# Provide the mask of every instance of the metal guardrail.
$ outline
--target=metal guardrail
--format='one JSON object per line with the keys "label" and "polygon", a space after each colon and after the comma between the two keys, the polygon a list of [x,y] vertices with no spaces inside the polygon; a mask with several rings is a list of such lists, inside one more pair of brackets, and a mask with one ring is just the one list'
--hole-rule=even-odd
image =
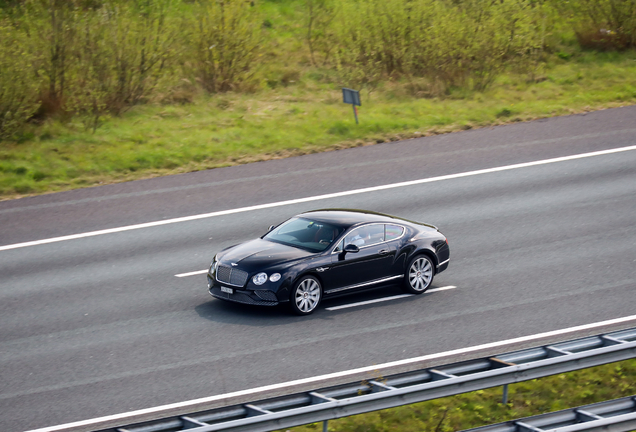
{"label": "metal guardrail", "polygon": [[577,431],[596,432],[624,432],[636,430],[636,396],[622,398],[583,406],[534,416],[482,427],[470,429],[462,432],[540,432],[557,430],[561,432],[573,432]]}
{"label": "metal guardrail", "polygon": [[[479,359],[364,381],[214,409],[100,430],[99,432],[174,432],[186,430],[193,432],[232,431],[267,431],[334,419],[468,392],[493,387],[529,380],[632,358],[636,358],[636,328],[528,349]],[[531,428],[518,430],[537,431]]]}

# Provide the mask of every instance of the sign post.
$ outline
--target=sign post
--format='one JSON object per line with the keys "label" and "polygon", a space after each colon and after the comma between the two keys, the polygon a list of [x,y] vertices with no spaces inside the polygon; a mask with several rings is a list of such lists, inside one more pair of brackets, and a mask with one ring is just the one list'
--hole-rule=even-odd
{"label": "sign post", "polygon": [[343,96],[343,102],[345,103],[352,104],[353,109],[356,122],[358,125],[358,119],[357,110],[356,106],[361,106],[359,91],[351,89],[346,88],[342,88]]}

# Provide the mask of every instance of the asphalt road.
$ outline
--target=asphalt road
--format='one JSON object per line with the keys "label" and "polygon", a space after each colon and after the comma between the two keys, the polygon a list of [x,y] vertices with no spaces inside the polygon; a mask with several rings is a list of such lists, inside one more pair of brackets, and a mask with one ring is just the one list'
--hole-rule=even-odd
{"label": "asphalt road", "polygon": [[[379,190],[283,205],[39,245],[0,250],[0,430],[8,432],[33,429],[372,365],[632,315],[636,310],[636,149],[627,151]],[[220,169],[9,201],[0,202],[0,246],[303,198],[636,145],[636,106],[611,110]],[[281,309],[260,309],[216,301],[207,294],[204,274],[178,278],[174,275],[205,269],[218,249],[261,235],[272,224],[308,209],[338,207],[371,209],[437,225],[449,238],[452,259],[448,270],[435,278],[435,287],[456,285],[455,289],[330,312],[329,307],[401,293],[397,288],[326,301],[311,317],[293,317]],[[636,327],[634,322],[611,328]]]}

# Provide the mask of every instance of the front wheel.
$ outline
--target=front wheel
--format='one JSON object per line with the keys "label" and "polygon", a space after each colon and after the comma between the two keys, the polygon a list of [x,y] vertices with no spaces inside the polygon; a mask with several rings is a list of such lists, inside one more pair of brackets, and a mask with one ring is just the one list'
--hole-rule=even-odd
{"label": "front wheel", "polygon": [[305,276],[298,281],[292,291],[290,301],[291,308],[294,313],[298,315],[310,315],[318,306],[322,297],[322,290],[319,280],[312,276]]}
{"label": "front wheel", "polygon": [[404,291],[413,294],[422,294],[429,288],[432,283],[434,275],[434,268],[431,259],[424,255],[418,255],[411,260],[408,265],[403,287]]}

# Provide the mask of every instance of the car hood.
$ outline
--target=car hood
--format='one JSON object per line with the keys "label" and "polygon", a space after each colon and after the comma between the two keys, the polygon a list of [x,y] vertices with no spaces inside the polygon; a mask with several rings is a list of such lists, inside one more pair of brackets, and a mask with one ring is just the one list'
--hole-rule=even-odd
{"label": "car hood", "polygon": [[311,256],[313,253],[297,248],[261,239],[257,239],[233,247],[225,251],[219,258],[222,263],[227,265],[236,264],[240,268],[247,271],[254,271],[267,268],[277,264],[282,264]]}

